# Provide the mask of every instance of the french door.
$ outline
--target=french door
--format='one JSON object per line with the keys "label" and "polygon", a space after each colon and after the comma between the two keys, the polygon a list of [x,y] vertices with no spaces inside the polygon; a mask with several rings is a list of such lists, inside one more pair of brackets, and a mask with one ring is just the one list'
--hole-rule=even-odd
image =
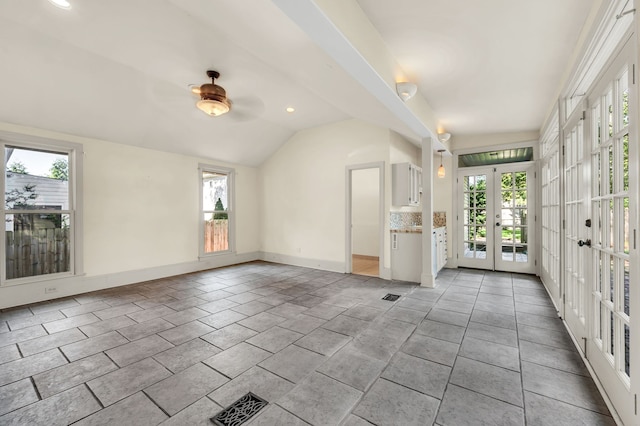
{"label": "french door", "polygon": [[591,236],[588,224],[588,191],[590,187],[585,178],[589,176],[590,169],[588,161],[585,157],[585,142],[587,138],[585,120],[581,109],[577,108],[566,124],[564,130],[564,217],[564,317],[577,340],[583,344],[588,333],[586,316],[588,312],[588,290],[587,279],[590,269],[588,250],[591,244]]}
{"label": "french door", "polygon": [[630,169],[630,164],[638,165],[636,122],[637,108],[632,60],[635,56],[630,41],[590,91],[585,102],[567,122],[564,128],[565,229],[564,234],[564,313],[566,321],[607,394],[625,425],[638,424],[638,418],[635,413],[635,395],[638,386],[633,382],[632,345],[634,341],[632,323],[637,308],[638,290],[631,283],[638,284],[638,264],[632,265],[631,260],[638,257],[632,236],[637,226],[637,191],[637,171]]}
{"label": "french door", "polygon": [[458,218],[461,230],[458,248],[458,265],[464,267],[523,273],[535,273],[534,244],[535,233],[534,222],[535,217],[534,170],[534,162],[525,162],[487,167],[472,167],[461,169],[458,173],[458,192],[461,196],[459,210],[462,214]]}
{"label": "french door", "polygon": [[[593,134],[588,154],[593,171],[590,176],[592,229],[593,239],[591,257],[593,262],[591,287],[592,335],[588,342],[587,355],[597,374],[626,424],[630,424],[634,402],[630,391],[631,377],[630,341],[631,335],[630,319],[632,306],[630,299],[631,267],[630,263],[631,223],[637,213],[637,197],[630,197],[630,185],[638,185],[629,179],[630,142],[633,135],[635,150],[637,145],[635,129],[637,112],[634,95],[631,103],[632,70],[633,66],[630,59],[633,55],[628,46],[620,55],[597,85],[589,98],[588,115],[591,119]],[[639,278],[635,275],[636,284]]]}

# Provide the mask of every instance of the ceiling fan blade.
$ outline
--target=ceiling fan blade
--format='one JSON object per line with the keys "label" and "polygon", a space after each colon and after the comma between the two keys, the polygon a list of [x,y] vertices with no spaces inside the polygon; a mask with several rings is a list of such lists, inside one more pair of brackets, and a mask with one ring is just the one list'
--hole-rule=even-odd
{"label": "ceiling fan blade", "polygon": [[230,113],[228,114],[229,118],[235,121],[244,122],[256,119],[262,115],[266,108],[264,102],[259,98],[255,96],[246,96],[244,97],[237,97],[232,100],[232,107]]}

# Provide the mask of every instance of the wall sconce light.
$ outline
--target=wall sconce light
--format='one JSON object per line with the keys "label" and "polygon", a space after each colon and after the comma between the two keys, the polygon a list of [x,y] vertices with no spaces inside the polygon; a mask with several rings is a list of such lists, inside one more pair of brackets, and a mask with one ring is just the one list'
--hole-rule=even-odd
{"label": "wall sconce light", "polygon": [[441,143],[445,143],[448,142],[451,137],[451,134],[449,133],[439,133],[438,136],[438,138]]}
{"label": "wall sconce light", "polygon": [[413,83],[407,82],[399,82],[395,84],[397,93],[401,99],[405,102],[412,98],[416,94],[417,90],[417,85]]}
{"label": "wall sconce light", "polygon": [[445,176],[445,169],[443,165],[443,155],[442,153],[446,150],[441,150],[443,149],[437,151],[441,154],[441,163],[438,169],[437,174],[438,178],[444,178]]}

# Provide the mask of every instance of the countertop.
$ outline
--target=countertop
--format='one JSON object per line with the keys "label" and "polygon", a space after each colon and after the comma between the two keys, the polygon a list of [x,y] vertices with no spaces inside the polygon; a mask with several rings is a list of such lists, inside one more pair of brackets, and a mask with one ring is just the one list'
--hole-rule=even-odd
{"label": "countertop", "polygon": [[[422,226],[407,226],[409,227],[405,227],[393,229],[390,230],[391,233],[416,233],[421,234],[422,232]],[[441,226],[435,226],[434,224],[433,230],[437,229],[443,227]]]}

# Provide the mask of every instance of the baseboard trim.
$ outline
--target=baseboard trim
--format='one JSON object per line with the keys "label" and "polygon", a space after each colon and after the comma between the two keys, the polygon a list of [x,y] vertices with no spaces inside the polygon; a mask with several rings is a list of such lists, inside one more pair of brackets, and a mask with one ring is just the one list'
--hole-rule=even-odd
{"label": "baseboard trim", "polygon": [[[240,254],[232,253],[206,258],[196,261],[161,266],[94,276],[82,276],[64,277],[50,280],[4,287],[0,287],[0,309],[2,309],[78,295],[85,293],[158,279],[210,269],[244,263],[261,259],[260,251]],[[45,293],[45,289],[56,287],[55,293]]]}
{"label": "baseboard trim", "polygon": [[305,258],[269,252],[261,252],[261,260],[275,263],[288,264],[288,265],[304,267],[329,271],[334,272],[345,273],[346,267],[344,262]]}

